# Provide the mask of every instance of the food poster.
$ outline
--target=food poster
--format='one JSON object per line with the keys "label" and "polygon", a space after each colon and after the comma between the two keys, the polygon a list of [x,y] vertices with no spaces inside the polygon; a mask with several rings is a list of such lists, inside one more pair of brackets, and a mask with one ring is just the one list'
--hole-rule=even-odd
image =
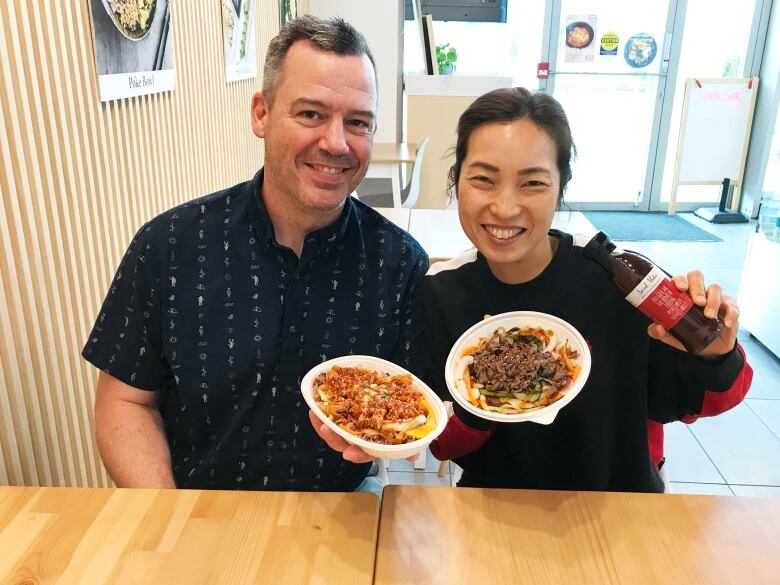
{"label": "food poster", "polygon": [[90,0],[95,44],[95,56],[99,81],[100,101],[106,101],[173,90],[175,86],[174,55],[172,28],[169,0]]}
{"label": "food poster", "polygon": [[226,76],[226,81],[230,82],[257,77],[257,54],[255,38],[255,0],[220,0],[222,7],[222,20]]}
{"label": "food poster", "polygon": [[279,10],[280,18],[280,28],[282,28],[289,22],[297,17],[297,0],[280,0],[280,6]]}
{"label": "food poster", "polygon": [[593,14],[588,15],[569,15],[566,19],[566,26],[564,30],[564,42],[565,46],[564,63],[593,63],[595,58],[597,43],[595,37],[597,27],[598,17]]}

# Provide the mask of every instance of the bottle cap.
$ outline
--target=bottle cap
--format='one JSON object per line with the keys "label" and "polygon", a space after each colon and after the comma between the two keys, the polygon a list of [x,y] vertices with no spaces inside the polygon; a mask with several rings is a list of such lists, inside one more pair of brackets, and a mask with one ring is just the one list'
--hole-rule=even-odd
{"label": "bottle cap", "polygon": [[616,247],[612,242],[608,235],[600,230],[583,248],[582,253],[585,257],[596,262],[604,268],[610,270],[609,259],[610,254]]}

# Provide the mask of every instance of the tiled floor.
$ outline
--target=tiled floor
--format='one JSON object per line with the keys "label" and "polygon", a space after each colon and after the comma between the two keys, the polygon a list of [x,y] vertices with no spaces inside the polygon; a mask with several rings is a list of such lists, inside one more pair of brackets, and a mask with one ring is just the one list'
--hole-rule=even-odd
{"label": "tiled floor", "polygon": [[[745,401],[731,411],[714,418],[702,419],[691,425],[677,423],[666,425],[666,441],[667,471],[672,492],[720,495],[755,496],[780,496],[780,360],[743,330],[739,337],[754,371],[753,385]],[[680,273],[693,268],[700,268],[709,282],[719,282],[726,292],[737,298],[748,238],[755,223],[735,225],[713,225],[690,214],[680,214],[687,220],[718,235],[724,242],[640,242],[622,243],[627,247],[640,250],[671,273]],[[442,478],[436,474],[440,463],[429,455],[426,470],[415,471],[411,463],[400,461],[390,464],[389,482],[400,484],[451,485],[455,465],[451,463]]]}

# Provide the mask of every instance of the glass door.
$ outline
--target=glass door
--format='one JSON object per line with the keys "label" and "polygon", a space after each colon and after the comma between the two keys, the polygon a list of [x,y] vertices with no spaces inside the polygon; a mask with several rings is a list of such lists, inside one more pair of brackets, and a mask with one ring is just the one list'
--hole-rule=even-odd
{"label": "glass door", "polygon": [[569,207],[575,209],[648,209],[656,157],[655,153],[663,111],[673,36],[674,16],[678,0],[659,0],[652,2],[601,0],[552,0],[548,14],[550,35],[548,51],[550,66],[549,79],[539,88],[553,94],[562,104],[568,115],[578,153],[565,199]]}
{"label": "glass door", "polygon": [[[756,46],[756,38],[762,16],[762,5],[767,3],[757,0],[736,3],[732,0],[687,0],[684,11],[685,26],[682,34],[680,56],[675,80],[670,80],[670,92],[675,84],[671,119],[678,122],[681,117],[686,78],[746,77],[757,73],[754,63],[755,53],[763,50]],[[668,209],[675,167],[676,147],[679,136],[679,123],[672,123],[662,139],[668,146],[662,160],[662,176],[657,180],[651,203],[651,209]],[[678,188],[677,197],[677,211],[688,211],[706,205],[717,205],[721,194],[721,185],[685,185]],[[724,34],[713,33],[720,30],[728,31]],[[768,19],[768,15],[764,14],[763,18]]]}

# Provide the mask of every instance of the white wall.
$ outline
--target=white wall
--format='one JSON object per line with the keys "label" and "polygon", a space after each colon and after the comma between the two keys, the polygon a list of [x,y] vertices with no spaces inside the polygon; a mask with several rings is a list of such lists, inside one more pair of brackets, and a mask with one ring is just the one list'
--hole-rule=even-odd
{"label": "white wall", "polygon": [[[376,63],[379,81],[378,126],[375,142],[399,142],[401,137],[401,121],[402,117],[401,100],[403,56],[402,51],[403,0],[308,0],[308,13],[322,18],[336,16],[343,18],[361,32],[367,39]],[[298,7],[303,9],[302,2]]]}

